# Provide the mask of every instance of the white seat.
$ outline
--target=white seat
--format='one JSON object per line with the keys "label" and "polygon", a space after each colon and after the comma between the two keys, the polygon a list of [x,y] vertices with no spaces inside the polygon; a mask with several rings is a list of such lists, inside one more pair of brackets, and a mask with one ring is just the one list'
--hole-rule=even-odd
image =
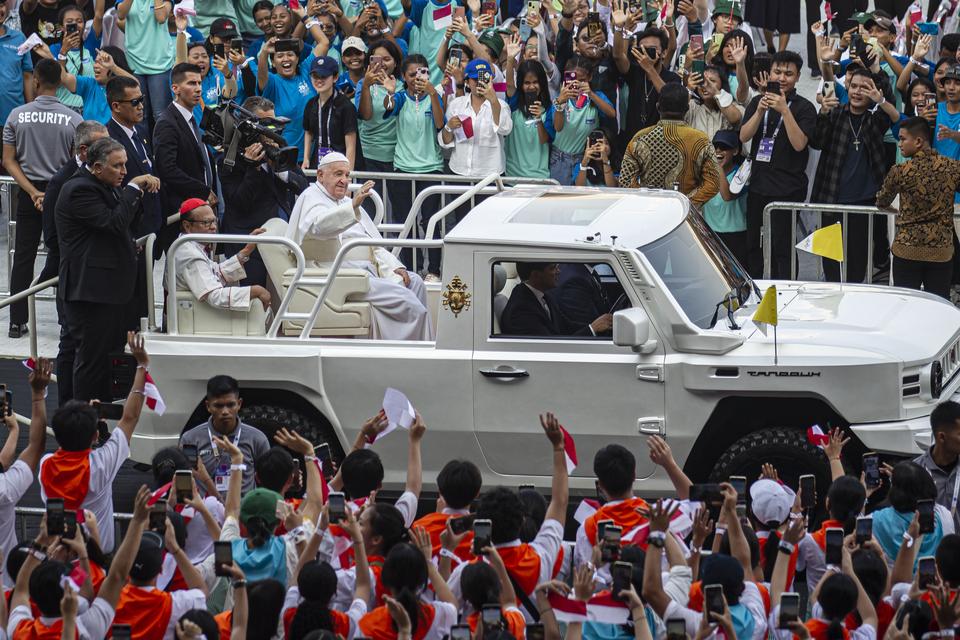
{"label": "white seat", "polygon": [[[250,310],[233,310],[214,307],[206,302],[197,300],[191,291],[176,291],[176,309],[179,334],[189,335],[234,336],[261,336],[266,334],[267,313],[259,299],[252,299]],[[169,313],[170,306],[168,301],[167,309]]]}
{"label": "white seat", "polygon": [[[340,269],[319,313],[311,333],[312,336],[369,336],[371,315],[370,304],[355,298],[369,291],[369,273],[360,269]],[[261,243],[258,247],[265,264],[274,297],[274,304],[279,305],[280,300],[290,285],[296,270],[296,261],[292,253],[282,245]],[[305,241],[303,247],[308,260],[333,261],[341,245],[338,239],[327,241]],[[289,312],[310,313],[320,290],[321,286],[301,286],[294,292],[288,308]],[[265,236],[286,236],[287,223],[279,218],[271,218],[262,226],[266,229]],[[285,321],[280,328],[284,335],[298,335],[303,327],[301,321]],[[329,269],[309,267],[304,270],[304,277],[319,278],[329,275]]]}
{"label": "white seat", "polygon": [[508,297],[502,293],[507,282],[506,269],[500,264],[493,265],[493,280],[492,289],[494,293],[493,303],[494,315],[494,334],[498,334],[501,332],[500,327],[500,320],[504,309],[508,301]]}

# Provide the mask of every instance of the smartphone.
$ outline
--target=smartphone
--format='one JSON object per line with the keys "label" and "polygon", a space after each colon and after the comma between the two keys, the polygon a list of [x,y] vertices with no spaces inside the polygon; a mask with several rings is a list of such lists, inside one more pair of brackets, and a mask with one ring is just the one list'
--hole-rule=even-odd
{"label": "smartphone", "polygon": [[934,36],[938,35],[939,31],[939,24],[935,22],[921,22],[916,24],[921,34]]}
{"label": "smartphone", "polygon": [[482,555],[482,549],[491,545],[492,527],[492,521],[488,519],[476,519],[473,523],[474,538],[473,545],[473,553],[476,555]]}
{"label": "smartphone", "polygon": [[816,492],[816,479],[814,475],[810,474],[800,475],[799,482],[801,497],[801,509],[811,509],[815,507],[817,499]]}
{"label": "smartphone", "polygon": [[527,22],[526,17],[521,17],[520,19],[518,32],[520,37],[521,41],[525,42],[531,37],[532,33],[532,29]]}
{"label": "smartphone", "polygon": [[526,640],[545,640],[545,628],[543,623],[531,623],[526,625]]}
{"label": "smartphone", "polygon": [[692,502],[697,502],[710,503],[723,501],[723,496],[719,484],[715,483],[704,483],[691,485],[689,492],[689,500]]}
{"label": "smartphone", "polygon": [[[378,55],[370,55],[370,65],[373,67],[378,67],[382,66],[383,57]],[[454,49],[449,52],[452,57],[453,52],[459,49]]]}
{"label": "smartphone", "polygon": [[449,50],[448,55],[448,64],[455,64],[459,68],[463,67],[463,57],[464,53],[463,50],[458,47]]}
{"label": "smartphone", "polygon": [[844,536],[844,532],[842,528],[827,528],[825,535],[825,561],[826,565],[841,566],[842,560],[842,548]]}
{"label": "smartphone", "polygon": [[606,527],[615,525],[613,519],[605,519],[597,522],[597,536],[598,540],[603,540]]}
{"label": "smartphone", "polygon": [[564,71],[564,83],[574,83],[578,80],[576,71]]}
{"label": "smartphone", "polygon": [[856,519],[855,536],[855,540],[858,545],[861,545],[872,538],[873,522],[872,517],[867,516],[865,517],[859,517]]}
{"label": "smartphone", "polygon": [[692,65],[692,71],[701,75],[700,85],[704,82],[702,76],[706,68],[706,64],[704,60],[699,58],[694,58]]}
{"label": "smartphone", "polygon": [[704,39],[702,33],[696,34],[691,34],[689,38],[689,51],[699,50],[703,52],[704,43]]}
{"label": "smartphone", "polygon": [[103,402],[97,404],[97,408],[98,418],[101,420],[107,420],[118,421],[123,417],[124,405],[111,403],[101,403]]}
{"label": "smartphone", "polygon": [[769,93],[780,94],[781,88],[779,81],[768,81],[766,85],[765,92]]}
{"label": "smartphone", "polygon": [[800,613],[799,609],[800,605],[800,597],[798,593],[782,593],[779,602],[780,608],[779,613],[778,628],[783,629],[788,628],[788,623],[798,621]]}
{"label": "smartphone", "polygon": [[587,39],[593,40],[598,37],[602,35],[602,30],[601,25],[597,18],[597,20],[591,20],[587,21],[586,27],[587,33]]}
{"label": "smartphone", "polygon": [[184,444],[181,448],[190,466],[191,470],[197,468],[198,456],[198,449],[197,445],[188,444]]}
{"label": "smartphone", "polygon": [[298,53],[300,49],[299,42],[297,39],[291,38],[283,38],[275,41],[274,46],[276,52],[283,52],[285,51]]}
{"label": "smartphone", "polygon": [[328,496],[328,514],[330,523],[335,523],[345,519],[346,517],[346,502],[345,495],[341,492],[331,492]]}
{"label": "smartphone", "polygon": [[919,516],[919,533],[924,534],[933,533],[935,529],[934,512],[934,501],[930,499],[917,500],[917,509]]}
{"label": "smartphone", "polygon": [[879,454],[872,452],[864,453],[862,458],[863,462],[864,477],[865,483],[868,488],[876,488],[881,486],[882,482],[880,471],[880,465]]}
{"label": "smartphone", "polygon": [[667,640],[687,640],[686,625],[685,620],[681,618],[671,618],[666,621],[666,636]]}
{"label": "smartphone", "polygon": [[325,476],[330,472],[330,462],[331,458],[330,445],[325,442],[315,446],[315,454],[320,465],[321,474]]}
{"label": "smartphone", "polygon": [[128,624],[113,624],[111,627],[111,633],[113,640],[131,640],[132,637],[131,632],[131,626]]}
{"label": "smartphone", "polygon": [[65,523],[64,500],[60,498],[48,498],[46,508],[46,524],[48,536],[62,536],[65,531]]}
{"label": "smartphone", "polygon": [[540,9],[540,4],[539,0],[528,0],[526,4],[527,8],[527,14],[535,13],[539,13]]}
{"label": "smartphone", "polygon": [[64,519],[65,519],[64,536],[69,539],[73,539],[76,535],[78,523],[78,514],[81,519],[83,515],[82,509],[80,512],[71,512],[68,516],[65,512]]}
{"label": "smartphone", "polygon": [[225,571],[225,567],[233,564],[232,543],[229,541],[214,541],[214,548],[215,576],[230,576],[231,574]]}
{"label": "smartphone", "polygon": [[12,415],[12,392],[7,390],[6,384],[0,384],[0,402],[3,402],[3,412],[8,417]]}
{"label": "smartphone", "polygon": [[471,640],[471,631],[469,625],[461,624],[452,626],[449,636],[450,640]]}
{"label": "smartphone", "polygon": [[70,23],[65,25],[65,30],[67,34],[71,34],[79,32],[79,25],[75,23]]}
{"label": "smartphone", "polygon": [[470,530],[476,517],[473,514],[469,515],[452,518],[450,520],[450,527],[454,534],[460,535]]}
{"label": "smartphone", "polygon": [[918,562],[918,585],[920,590],[926,590],[929,585],[936,583],[936,578],[937,570],[935,556],[926,556],[920,558]]}
{"label": "smartphone", "polygon": [[499,604],[489,604],[483,606],[481,610],[481,619],[484,629],[496,628],[501,622],[502,618],[502,612]]}
{"label": "smartphone", "polygon": [[478,84],[486,86],[490,84],[491,80],[490,72],[486,71],[479,71],[477,80]]}
{"label": "smartphone", "polygon": [[428,78],[430,72],[428,67],[422,66],[423,67],[418,67],[415,74],[417,78]]}
{"label": "smartphone", "polygon": [[244,50],[243,40],[240,38],[236,38],[231,40],[230,45],[231,50],[234,50],[242,53]]}
{"label": "smartphone", "polygon": [[835,81],[824,81],[823,85],[822,96],[826,97],[835,95]]}
{"label": "smartphone", "polygon": [[213,48],[214,50],[214,55],[221,58],[226,58],[226,49],[225,44],[221,43],[219,44],[214,44]]}
{"label": "smartphone", "polygon": [[659,52],[655,46],[645,46],[644,51],[647,56],[653,60],[656,60],[659,56]]}
{"label": "smartphone", "polygon": [[459,18],[461,19],[465,19],[465,7],[461,6],[454,7],[453,18],[455,19]]}
{"label": "smartphone", "polygon": [[622,601],[625,599],[620,596],[621,591],[630,589],[633,570],[633,564],[628,562],[616,561],[611,568],[612,584],[612,596],[616,599]]}
{"label": "smartphone", "polygon": [[927,108],[937,105],[937,97],[936,93],[930,92],[924,94],[925,104]]}
{"label": "smartphone", "polygon": [[480,11],[481,15],[495,15],[497,8],[496,2],[487,0],[482,2],[481,3],[481,9]]}
{"label": "smartphone", "polygon": [[599,143],[602,143],[604,139],[603,131],[599,130],[591,131],[588,137],[589,142],[589,146],[593,146]]}
{"label": "smartphone", "polygon": [[857,32],[855,32],[851,35],[850,42],[850,54],[859,57],[863,56],[865,52],[864,42],[861,35]]}
{"label": "smartphone", "polygon": [[188,470],[177,470],[174,475],[174,487],[176,494],[176,504],[184,504],[193,498],[192,472]]}
{"label": "smartphone", "polygon": [[622,532],[620,527],[612,525],[608,525],[605,529],[601,545],[601,562],[606,563],[613,562],[619,560],[620,550],[620,544]]}
{"label": "smartphone", "polygon": [[300,494],[303,490],[302,481],[303,475],[301,461],[295,457],[293,461],[294,464],[294,468],[292,476],[293,480],[290,489],[291,492]]}
{"label": "smartphone", "polygon": [[746,504],[747,490],[747,480],[746,476],[730,476],[728,479],[729,484],[733,487],[737,494],[737,504]]}
{"label": "smartphone", "polygon": [[753,68],[753,74],[758,75],[761,73],[765,73],[769,74],[771,70],[772,60],[769,55],[755,57]]}
{"label": "smartphone", "polygon": [[157,533],[162,537],[166,534],[167,506],[165,502],[156,502],[150,509],[148,524],[148,529]]}
{"label": "smartphone", "polygon": [[722,615],[724,611],[724,602],[722,585],[718,584],[713,584],[704,586],[704,593],[705,611],[709,613],[715,613]]}

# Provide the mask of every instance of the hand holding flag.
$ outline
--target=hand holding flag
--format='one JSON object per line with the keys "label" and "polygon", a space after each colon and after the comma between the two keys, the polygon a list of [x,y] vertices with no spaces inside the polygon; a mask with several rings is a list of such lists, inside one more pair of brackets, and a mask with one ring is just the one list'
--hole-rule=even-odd
{"label": "hand holding flag", "polygon": [[815,424],[807,429],[807,440],[811,445],[820,447],[825,446],[829,443],[829,436],[823,432],[820,426]]}
{"label": "hand holding flag", "polygon": [[566,460],[567,472],[571,475],[577,464],[577,457],[575,445],[573,439],[567,431],[562,427],[554,414],[549,412],[540,415],[540,422],[548,439],[549,439],[555,451],[562,446]]}

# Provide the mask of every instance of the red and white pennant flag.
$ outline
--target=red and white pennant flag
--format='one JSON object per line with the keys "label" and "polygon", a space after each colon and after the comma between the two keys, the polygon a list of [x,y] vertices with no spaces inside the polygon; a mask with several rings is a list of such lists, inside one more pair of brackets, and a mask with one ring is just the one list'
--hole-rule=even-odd
{"label": "red and white pennant flag", "polygon": [[565,597],[552,591],[547,596],[558,622],[573,623],[590,621],[613,624],[625,624],[629,616],[629,609],[627,603],[617,600],[608,592],[602,592],[594,596],[587,602]]}
{"label": "red and white pennant flag", "polygon": [[564,439],[564,450],[566,461],[567,470],[568,474],[572,474],[578,463],[575,444],[573,439],[564,427],[560,426]]}
{"label": "red and white pennant flag", "polygon": [[146,405],[158,415],[162,416],[165,411],[166,406],[161,396],[157,386],[151,376],[149,372],[145,372],[145,381],[144,392]]}
{"label": "red and white pennant flag", "polygon": [[812,426],[807,429],[807,439],[810,444],[816,446],[826,446],[829,442],[829,435],[824,433],[818,424]]}

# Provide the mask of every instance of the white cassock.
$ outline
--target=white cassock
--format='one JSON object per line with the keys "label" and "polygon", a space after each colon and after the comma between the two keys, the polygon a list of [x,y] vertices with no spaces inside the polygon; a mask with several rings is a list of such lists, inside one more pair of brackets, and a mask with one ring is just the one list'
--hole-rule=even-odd
{"label": "white cassock", "polygon": [[211,259],[204,245],[198,242],[188,242],[176,252],[175,263],[178,291],[189,290],[197,298],[216,308],[243,310],[249,310],[251,301],[249,286],[228,286],[246,277],[245,271],[236,254],[220,264]]}
{"label": "white cassock", "polygon": [[[426,305],[426,291],[422,279],[415,273],[409,273],[410,285],[404,287],[403,278],[394,270],[407,267],[389,251],[381,247],[360,247],[351,252],[350,259],[343,262],[342,267],[366,270],[371,275],[368,292],[358,295],[356,299],[367,301],[372,306],[371,337],[377,339],[400,340],[434,340],[434,335],[430,315]],[[336,238],[343,242],[357,238],[383,239],[374,223],[362,209],[354,210],[351,198],[333,199],[320,184],[314,183],[298,197],[288,227],[287,236],[302,246],[304,239],[331,240]],[[314,266],[323,268],[332,266],[331,262],[313,260]]]}

